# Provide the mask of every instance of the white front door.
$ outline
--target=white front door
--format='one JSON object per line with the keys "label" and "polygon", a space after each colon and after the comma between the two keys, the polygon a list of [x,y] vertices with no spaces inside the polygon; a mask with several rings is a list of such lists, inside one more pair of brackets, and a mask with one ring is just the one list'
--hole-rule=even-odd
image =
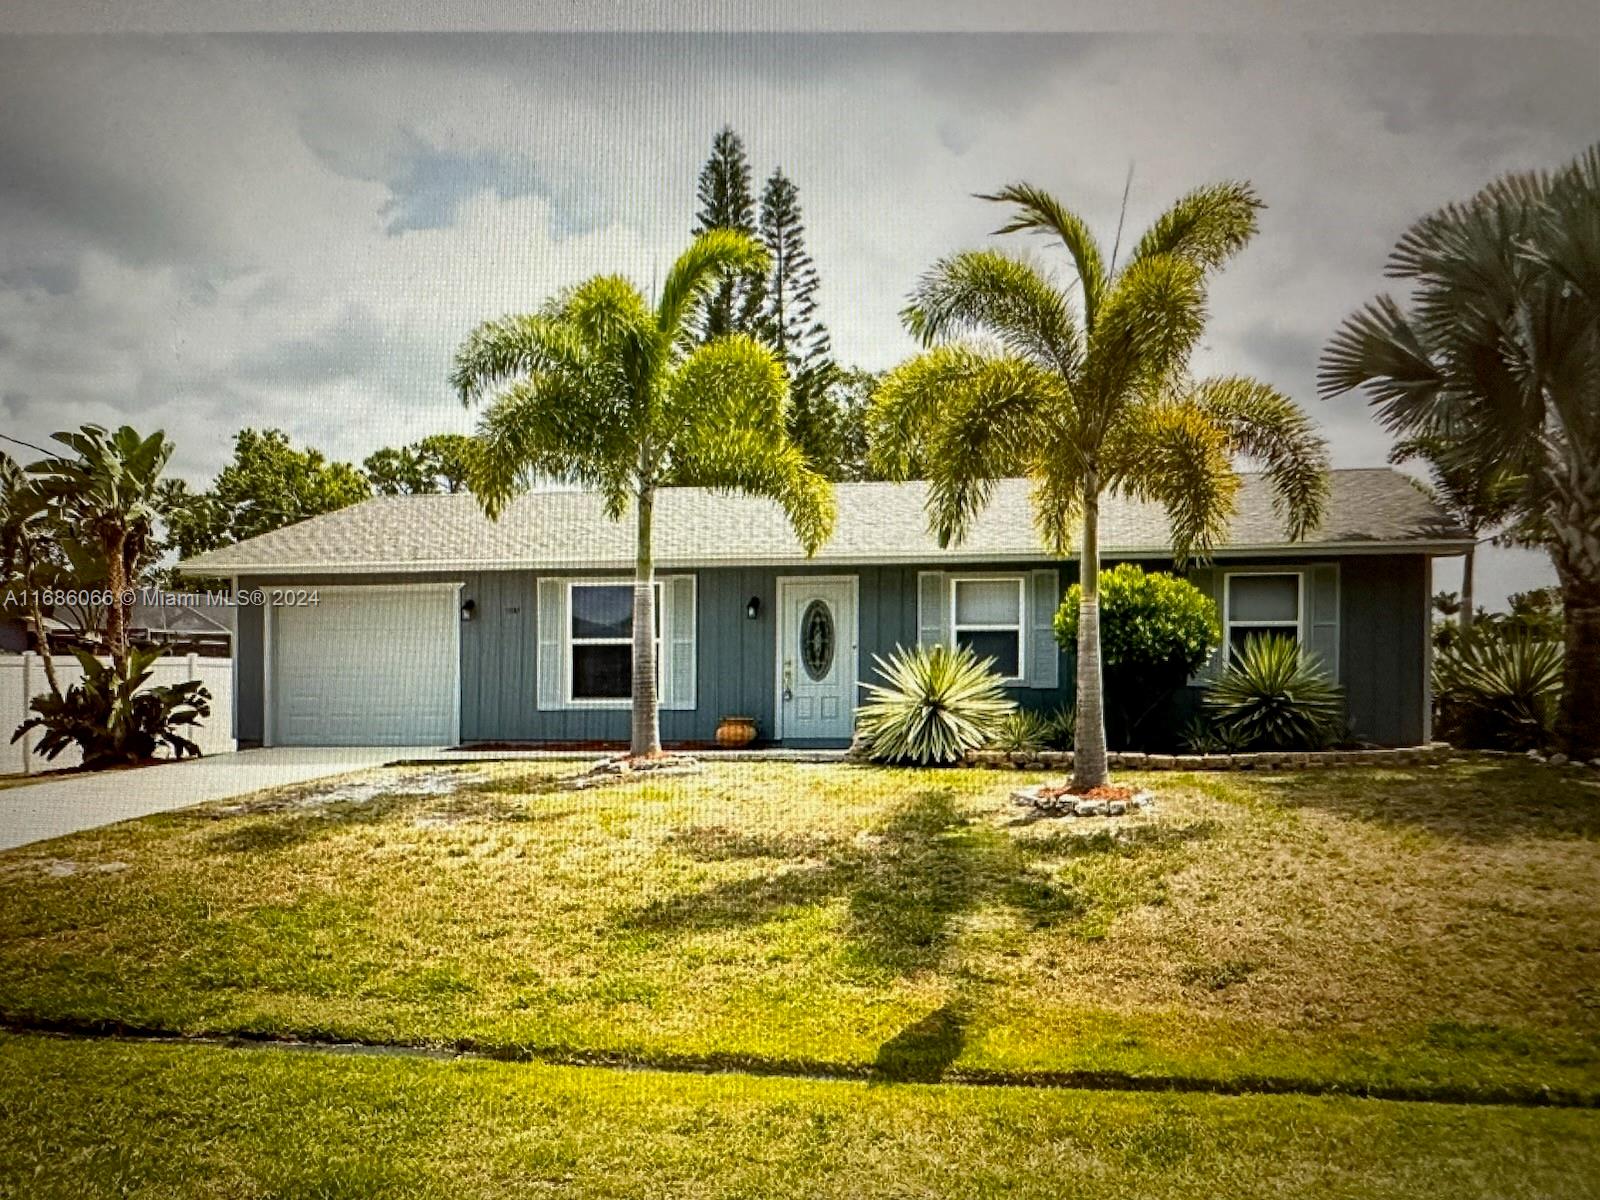
{"label": "white front door", "polygon": [[813,739],[848,742],[852,734],[857,672],[857,580],[853,577],[793,577],[778,580],[779,662],[776,733],[784,742]]}

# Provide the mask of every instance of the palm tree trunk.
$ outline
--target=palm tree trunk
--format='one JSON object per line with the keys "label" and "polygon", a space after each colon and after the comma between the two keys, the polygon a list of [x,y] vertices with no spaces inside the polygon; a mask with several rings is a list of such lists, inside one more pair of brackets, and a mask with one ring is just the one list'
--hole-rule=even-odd
{"label": "palm tree trunk", "polygon": [[[36,587],[30,586],[27,590],[29,598],[29,613],[35,639],[38,646],[48,686],[53,697],[59,700],[62,696],[39,600],[39,593]],[[34,582],[32,548],[25,540],[21,548],[23,574],[22,579],[31,586]]]}
{"label": "palm tree trunk", "polygon": [[1557,741],[1561,750],[1577,762],[1600,758],[1600,581],[1574,581],[1564,585],[1562,590],[1565,637],[1562,692],[1556,726]]}
{"label": "palm tree trunk", "polygon": [[103,546],[106,560],[108,600],[106,612],[106,637],[108,652],[114,663],[120,666],[127,652],[126,611],[122,601],[122,594],[126,584],[124,554],[127,534],[123,531],[104,539]]}
{"label": "palm tree trunk", "polygon": [[644,486],[637,496],[637,539],[633,607],[631,755],[635,757],[659,755],[661,751],[655,642],[655,618],[652,531],[654,488]]}
{"label": "palm tree trunk", "polygon": [[1098,614],[1099,568],[1098,535],[1098,506],[1100,489],[1097,468],[1091,467],[1085,476],[1084,491],[1083,534],[1080,573],[1081,597],[1077,638],[1076,704],[1073,786],[1083,790],[1107,783],[1108,775]]}
{"label": "palm tree trunk", "polygon": [[1474,620],[1474,583],[1476,542],[1466,548],[1464,556],[1460,611],[1458,617],[1460,632],[1464,635],[1470,635]]}

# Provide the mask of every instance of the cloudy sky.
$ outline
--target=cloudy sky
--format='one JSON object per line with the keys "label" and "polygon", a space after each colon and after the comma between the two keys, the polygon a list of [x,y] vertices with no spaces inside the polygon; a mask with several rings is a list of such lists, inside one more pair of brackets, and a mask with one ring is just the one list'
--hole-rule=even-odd
{"label": "cloudy sky", "polygon": [[[0,433],[34,442],[85,421],[165,428],[177,443],[174,470],[201,485],[224,462],[239,427],[272,425],[348,460],[438,430],[471,428],[445,385],[452,350],[478,319],[535,306],[554,289],[600,270],[620,270],[649,285],[684,245],[693,217],[695,176],[717,128],[729,122],[744,136],[758,178],[779,165],[798,183],[827,320],[841,361],[886,368],[913,350],[895,315],[912,280],[938,255],[983,242],[1001,214],[971,195],[1020,178],[1048,187],[1110,236],[1131,164],[1130,230],[1180,192],[1205,180],[1249,178],[1268,202],[1259,237],[1218,282],[1200,370],[1254,373],[1296,397],[1326,428],[1338,466],[1381,464],[1388,442],[1358,399],[1323,404],[1312,387],[1318,350],[1342,316],[1380,288],[1386,251],[1412,218],[1508,169],[1561,162],[1600,134],[1597,44],[1580,38],[1196,34],[832,35],[319,33],[235,35],[0,36]],[[1486,600],[1547,580],[1537,557],[1493,554],[1483,585]],[[1064,264],[1038,243],[1017,243],[1063,274]]]}

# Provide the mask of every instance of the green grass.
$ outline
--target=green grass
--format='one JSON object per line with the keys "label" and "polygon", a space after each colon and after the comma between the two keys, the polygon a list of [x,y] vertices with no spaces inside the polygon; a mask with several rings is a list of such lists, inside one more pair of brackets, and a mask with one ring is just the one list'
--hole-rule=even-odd
{"label": "green grass", "polygon": [[1247,1200],[1258,1197],[1556,1200],[1593,1196],[1600,1181],[1600,1112],[1410,1104],[1342,1098],[1180,1096],[763,1079],[242,1049],[0,1037],[0,1195],[46,1200],[133,1196],[177,1199],[285,1197],[441,1200],[532,1197],[1077,1197],[1081,1200]]}
{"label": "green grass", "polygon": [[459,768],[452,794],[427,794],[416,771],[392,770],[375,799],[324,804],[310,787],[150,818],[0,855],[0,1016],[13,1021],[503,1048],[564,1060],[600,1058],[815,1068],[921,1080],[1118,1074],[1410,1095],[1600,1097],[1600,778],[1500,760],[1444,767],[1240,776],[1149,775],[1160,810],[1122,823],[1022,820],[1007,794],[1026,775],[786,764],[717,764],[701,775],[575,793],[560,786],[572,766]]}

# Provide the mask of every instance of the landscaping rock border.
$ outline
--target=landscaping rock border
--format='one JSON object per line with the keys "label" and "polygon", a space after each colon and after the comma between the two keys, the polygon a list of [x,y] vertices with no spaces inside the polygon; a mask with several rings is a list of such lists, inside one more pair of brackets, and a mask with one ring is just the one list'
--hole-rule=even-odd
{"label": "landscaping rock border", "polygon": [[584,790],[638,777],[658,778],[697,773],[702,769],[698,759],[686,754],[669,753],[653,759],[635,759],[625,753],[598,761],[585,772],[569,782],[567,786],[572,790]]}
{"label": "landscaping rock border", "polygon": [[[1211,755],[1166,755],[1115,751],[1107,755],[1109,768],[1123,770],[1188,771],[1293,770],[1353,766],[1405,766],[1441,762],[1456,752],[1448,743],[1436,742],[1421,746],[1311,752],[1263,752]],[[966,766],[989,769],[1038,771],[1072,767],[1075,755],[1070,751],[1041,751],[1035,752],[980,750],[967,752],[963,761]]]}
{"label": "landscaping rock border", "polygon": [[1014,805],[1031,809],[1048,816],[1104,817],[1114,818],[1142,812],[1154,812],[1155,798],[1148,790],[1140,789],[1126,799],[1106,799],[1066,794],[1057,796],[1043,794],[1052,789],[1047,784],[1014,790],[1011,795]]}

